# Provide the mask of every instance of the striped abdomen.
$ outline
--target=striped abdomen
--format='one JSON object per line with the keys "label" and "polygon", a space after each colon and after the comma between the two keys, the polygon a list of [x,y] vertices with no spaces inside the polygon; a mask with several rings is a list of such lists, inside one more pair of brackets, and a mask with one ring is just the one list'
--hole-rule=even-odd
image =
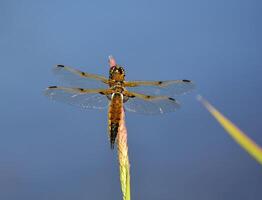
{"label": "striped abdomen", "polygon": [[115,148],[114,147],[114,144],[118,133],[119,123],[120,120],[123,103],[122,94],[118,93],[114,93],[112,96],[111,102],[109,107],[108,116],[108,120],[109,134],[111,149]]}

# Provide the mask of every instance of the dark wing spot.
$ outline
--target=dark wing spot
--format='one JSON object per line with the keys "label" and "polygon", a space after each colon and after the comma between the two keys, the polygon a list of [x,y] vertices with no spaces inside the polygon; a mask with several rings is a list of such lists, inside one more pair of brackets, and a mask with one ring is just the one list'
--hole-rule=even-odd
{"label": "dark wing spot", "polygon": [[98,92],[103,95],[106,93],[102,92]]}
{"label": "dark wing spot", "polygon": [[184,82],[192,82],[189,80],[181,80]]}
{"label": "dark wing spot", "polygon": [[47,88],[52,89],[57,88],[57,86],[50,86]]}
{"label": "dark wing spot", "polygon": [[145,97],[149,99],[150,97],[152,97],[148,95],[148,96]]}
{"label": "dark wing spot", "polygon": [[79,88],[78,87],[79,91],[83,92],[85,90],[83,88]]}
{"label": "dark wing spot", "polygon": [[168,99],[172,101],[177,101],[173,98],[169,97]]}
{"label": "dark wing spot", "polygon": [[131,95],[128,97],[133,98],[135,97],[135,95]]}
{"label": "dark wing spot", "polygon": [[162,84],[163,82],[164,81],[159,81],[158,84]]}
{"label": "dark wing spot", "polygon": [[81,72],[81,75],[84,76],[86,75],[85,72]]}
{"label": "dark wing spot", "polygon": [[63,68],[65,66],[63,65],[57,65],[57,67],[59,67]]}

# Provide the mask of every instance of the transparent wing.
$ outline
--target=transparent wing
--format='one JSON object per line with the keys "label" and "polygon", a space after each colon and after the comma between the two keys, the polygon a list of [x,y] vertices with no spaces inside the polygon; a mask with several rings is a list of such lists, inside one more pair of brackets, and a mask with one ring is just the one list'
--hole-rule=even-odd
{"label": "transparent wing", "polygon": [[180,106],[180,105],[175,99],[165,96],[152,96],[131,92],[127,92],[125,95],[129,97],[127,101],[124,104],[124,106],[127,111],[139,113],[144,114],[162,114],[176,111]]}
{"label": "transparent wing", "polygon": [[66,83],[70,86],[75,87],[79,87],[95,89],[96,88],[108,88],[108,79],[102,76],[91,74],[77,70],[67,66],[61,65],[57,65],[53,70],[54,74],[56,74],[60,79],[62,81]]}
{"label": "transparent wing", "polygon": [[191,91],[195,88],[195,84],[192,81],[188,80],[173,80],[169,81],[139,81],[125,82],[125,86],[128,90],[149,95],[158,95],[173,96],[182,95]]}
{"label": "transparent wing", "polygon": [[50,86],[52,87],[48,87],[45,91],[45,95],[49,97],[53,100],[59,101],[84,108],[88,108],[101,109],[106,108],[108,105],[108,100],[106,94],[110,95],[108,90],[99,89],[95,89],[91,90],[92,89],[72,88],[60,87],[54,86]]}

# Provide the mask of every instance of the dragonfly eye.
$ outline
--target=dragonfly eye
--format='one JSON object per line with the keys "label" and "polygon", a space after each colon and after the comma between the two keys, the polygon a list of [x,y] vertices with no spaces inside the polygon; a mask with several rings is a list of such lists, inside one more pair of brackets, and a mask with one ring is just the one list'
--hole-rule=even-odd
{"label": "dragonfly eye", "polygon": [[123,67],[120,67],[118,70],[118,71],[120,74],[124,74],[125,76],[125,72]]}
{"label": "dragonfly eye", "polygon": [[109,72],[110,76],[110,78],[113,78],[114,75],[120,75],[124,77],[125,76],[125,72],[123,68],[124,67],[122,67],[118,65],[111,67]]}
{"label": "dragonfly eye", "polygon": [[114,73],[114,67],[112,67],[111,69],[110,67],[109,73],[112,74]]}

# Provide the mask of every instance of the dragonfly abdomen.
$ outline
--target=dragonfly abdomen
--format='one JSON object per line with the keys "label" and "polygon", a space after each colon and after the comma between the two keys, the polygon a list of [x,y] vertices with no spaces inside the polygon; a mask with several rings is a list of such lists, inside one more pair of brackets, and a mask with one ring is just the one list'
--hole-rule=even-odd
{"label": "dragonfly abdomen", "polygon": [[109,131],[109,136],[111,148],[112,149],[114,148],[114,144],[117,137],[119,126],[119,125],[121,114],[123,104],[123,100],[122,95],[121,93],[114,93],[112,96],[111,102],[109,107],[108,116],[109,114],[108,118],[109,122],[108,121]]}

